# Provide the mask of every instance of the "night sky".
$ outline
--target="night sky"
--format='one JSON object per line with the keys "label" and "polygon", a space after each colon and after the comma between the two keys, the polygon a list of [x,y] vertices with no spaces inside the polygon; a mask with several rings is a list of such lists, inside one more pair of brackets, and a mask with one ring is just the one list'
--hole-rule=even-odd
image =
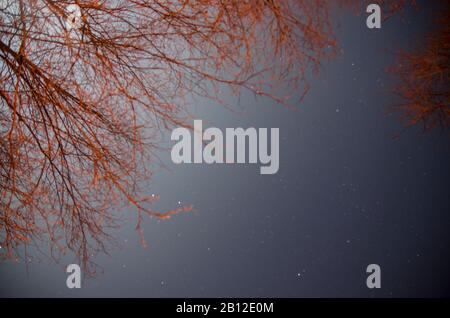
{"label": "night sky", "polygon": [[[433,19],[439,11],[439,2],[422,1],[420,10],[411,9],[386,21],[381,30],[370,30],[365,26],[366,13],[359,16],[336,12],[337,35],[342,51],[337,58],[325,63],[319,75],[312,79],[312,89],[296,110],[288,109],[266,99],[258,99],[244,94],[239,101],[230,96],[229,103],[235,105],[235,113],[208,101],[199,101],[191,110],[194,118],[202,119],[204,127],[249,127],[280,128],[280,171],[273,175],[260,175],[258,165],[176,165],[171,163],[168,151],[159,153],[167,169],[158,168],[148,191],[161,197],[155,208],[165,211],[192,203],[196,212],[177,216],[168,221],[145,219],[144,230],[149,247],[144,249],[134,228],[136,223],[135,213],[130,209],[129,219],[115,235],[120,245],[107,256],[97,256],[94,261],[104,269],[97,277],[85,280],[81,289],[72,291],[66,287],[65,266],[73,261],[68,257],[59,265],[46,260],[29,264],[8,262],[0,263],[0,296],[69,297],[111,296],[117,297],[411,297],[450,296],[450,223],[449,166],[450,152],[448,132],[438,130],[424,134],[420,126],[403,131],[404,124],[394,115],[389,115],[387,108],[400,101],[390,92],[396,80],[385,70],[396,63],[395,51],[412,48],[433,28]],[[382,289],[370,290],[366,287],[366,266],[373,263],[381,265]]]}

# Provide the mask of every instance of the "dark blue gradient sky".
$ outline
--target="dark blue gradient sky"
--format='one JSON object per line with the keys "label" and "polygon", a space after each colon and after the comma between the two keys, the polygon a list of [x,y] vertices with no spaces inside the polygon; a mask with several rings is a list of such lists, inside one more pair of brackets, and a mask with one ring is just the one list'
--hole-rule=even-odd
{"label": "dark blue gradient sky", "polygon": [[[167,210],[185,204],[194,204],[195,214],[180,215],[165,223],[147,219],[144,228],[149,248],[140,247],[138,234],[134,230],[135,220],[133,216],[116,235],[121,247],[94,260],[105,269],[98,277],[84,281],[82,290],[68,290],[65,284],[66,275],[63,266],[46,261],[28,264],[28,273],[24,264],[0,263],[0,296],[75,297],[85,296],[190,297],[331,297],[450,296],[450,251],[449,141],[447,132],[422,133],[420,127],[407,130],[397,139],[392,137],[403,129],[397,118],[386,114],[386,108],[399,101],[389,92],[395,82],[385,69],[395,64],[394,51],[410,47],[432,29],[432,20],[440,8],[422,0],[420,11],[410,10],[384,23],[382,30],[367,30],[364,15],[339,14],[338,37],[343,51],[338,58],[325,64],[321,73],[312,82],[312,89],[296,112],[267,101],[243,95],[237,108],[245,113],[233,113],[208,101],[199,102],[192,110],[196,118],[203,119],[204,127],[280,127],[280,171],[274,175],[259,175],[259,165],[172,165],[167,153],[160,154],[169,169],[158,171],[148,192],[162,196],[157,208]],[[382,289],[374,291],[367,289],[365,268],[370,263],[380,264],[382,271]]]}

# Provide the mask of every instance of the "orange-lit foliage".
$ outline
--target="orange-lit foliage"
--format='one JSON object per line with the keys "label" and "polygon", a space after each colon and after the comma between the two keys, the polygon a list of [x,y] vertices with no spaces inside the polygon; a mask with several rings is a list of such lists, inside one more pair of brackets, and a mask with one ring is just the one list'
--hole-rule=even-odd
{"label": "orange-lit foliage", "polygon": [[68,1],[38,0],[5,0],[0,3],[0,241],[4,258],[22,259],[21,246],[42,246],[49,243],[52,257],[56,258],[68,250],[73,251],[84,266],[88,266],[90,257],[94,252],[105,251],[111,229],[117,225],[115,210],[126,205],[136,207],[140,221],[143,214],[165,219],[176,213],[190,211],[189,207],[164,214],[153,211],[149,205],[153,199],[140,196],[142,187],[151,175],[148,167],[160,130],[184,124],[186,104],[194,97],[207,97],[220,103],[221,90],[230,89],[237,94],[243,90],[271,98],[282,104],[288,102],[285,97],[271,95],[272,85],[293,84],[303,90],[307,89],[305,78],[308,70],[317,70],[322,60],[335,53],[335,45],[330,24],[328,1],[292,0],[281,1],[265,0],[177,0],[117,0],[75,1],[82,11],[81,28],[71,29],[66,26]]}
{"label": "orange-lit foliage", "polygon": [[427,36],[425,45],[415,53],[402,52],[399,57],[398,66],[392,69],[392,73],[399,77],[400,82],[395,91],[403,100],[402,104],[395,107],[394,110],[399,112],[407,120],[408,126],[419,124],[423,124],[424,130],[428,131],[436,127],[446,128],[450,128],[450,14],[448,9],[446,13],[439,20],[439,28],[434,32]]}

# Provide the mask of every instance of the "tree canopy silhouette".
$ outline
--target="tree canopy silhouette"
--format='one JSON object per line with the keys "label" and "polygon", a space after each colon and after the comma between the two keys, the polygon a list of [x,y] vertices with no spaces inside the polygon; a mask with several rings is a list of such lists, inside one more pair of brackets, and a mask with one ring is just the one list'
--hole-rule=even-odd
{"label": "tree canopy silhouette", "polygon": [[450,128],[450,6],[447,5],[447,11],[439,17],[437,30],[426,36],[425,45],[421,45],[421,48],[416,48],[415,52],[400,51],[397,65],[391,69],[391,72],[398,77],[399,83],[394,91],[401,97],[401,103],[393,108],[395,112],[399,113],[407,122],[407,127],[422,124],[424,131],[429,131],[437,127],[440,127],[446,130]]}
{"label": "tree canopy silhouette", "polygon": [[228,89],[237,94],[244,90],[276,100],[280,104],[287,103],[287,97],[271,95],[273,85],[291,85],[307,91],[307,72],[318,69],[322,60],[335,54],[336,44],[333,38],[328,1],[291,0],[287,1],[259,0],[246,1],[188,0],[173,1],[151,0],[56,1],[48,0],[5,0],[0,3],[0,242],[6,257],[16,259],[26,256],[20,247],[49,245],[52,257],[56,258],[68,250],[73,251],[84,266],[89,265],[90,256],[97,252],[106,250],[110,229],[118,225],[114,211],[125,205],[135,206],[140,221],[143,214],[164,219],[181,212],[189,211],[190,207],[160,213],[151,209],[152,197],[142,197],[142,187],[152,174],[148,169],[159,131],[177,125],[186,125],[186,106],[193,97],[204,97],[222,104],[221,92]]}

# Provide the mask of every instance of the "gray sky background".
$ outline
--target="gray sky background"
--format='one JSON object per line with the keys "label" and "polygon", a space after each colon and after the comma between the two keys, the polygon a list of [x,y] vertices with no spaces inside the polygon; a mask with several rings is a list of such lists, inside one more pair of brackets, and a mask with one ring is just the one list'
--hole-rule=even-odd
{"label": "gray sky background", "polygon": [[[338,36],[343,52],[338,58],[325,64],[322,73],[313,80],[312,90],[297,111],[286,109],[267,100],[244,96],[236,107],[246,112],[239,115],[206,101],[197,104],[191,112],[207,127],[280,127],[280,171],[274,175],[259,175],[259,165],[173,165],[168,154],[161,154],[170,169],[157,172],[149,192],[161,195],[161,200],[156,207],[162,210],[177,208],[178,202],[195,205],[196,213],[178,216],[167,222],[146,219],[144,229],[149,248],[141,248],[133,219],[116,234],[121,247],[106,256],[97,257],[96,262],[104,268],[104,274],[84,282],[81,290],[68,290],[65,284],[66,275],[62,266],[45,261],[30,264],[27,272],[24,264],[0,263],[0,296],[69,297],[322,297],[367,297],[450,296],[449,248],[450,198],[448,189],[450,174],[448,166],[450,155],[448,133],[439,131],[424,135],[419,128],[407,130],[398,140],[392,137],[403,129],[396,117],[386,115],[386,108],[397,101],[389,91],[394,81],[385,69],[395,63],[395,56],[388,52],[407,48],[431,29],[438,7],[422,1],[421,11],[411,10],[384,23],[382,30],[368,30],[365,25],[366,14],[341,16]],[[380,264],[382,271],[382,288],[376,291],[367,289],[365,268],[370,263]]]}

